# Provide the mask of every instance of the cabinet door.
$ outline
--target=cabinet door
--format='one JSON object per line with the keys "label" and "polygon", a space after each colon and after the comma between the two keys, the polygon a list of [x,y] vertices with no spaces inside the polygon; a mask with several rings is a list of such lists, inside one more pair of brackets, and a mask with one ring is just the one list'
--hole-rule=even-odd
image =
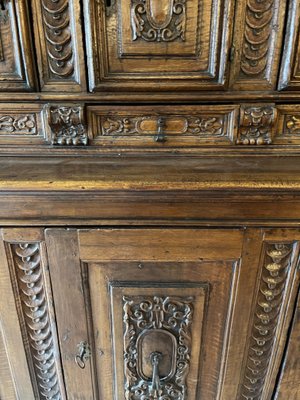
{"label": "cabinet door", "polygon": [[85,0],[85,13],[89,67],[90,85],[90,90],[113,89],[155,90],[186,89],[193,90],[198,89],[219,88],[224,85],[230,32],[232,25],[233,0],[197,0],[193,1],[177,0],[114,0],[93,1]]}
{"label": "cabinet door", "polygon": [[232,229],[137,229],[70,230],[50,229],[46,231],[46,239],[62,361],[68,398],[129,400],[156,399],[208,400],[257,399],[269,399],[273,392],[284,343],[279,343],[277,337],[285,338],[290,317],[289,304],[295,298],[296,262],[298,255],[298,244],[293,235],[289,237],[281,232],[264,232],[255,229],[247,231]]}
{"label": "cabinet door", "polygon": [[28,4],[27,0],[6,0],[0,2],[0,91],[6,91],[29,90],[35,88],[35,75],[32,61],[31,42],[29,29]]}
{"label": "cabinet door", "polygon": [[300,0],[296,0],[294,1],[290,1],[289,11],[288,12],[287,27],[285,37],[284,49],[283,53],[282,60],[281,72],[279,82],[279,89],[291,89],[300,90],[300,26],[299,22],[300,14]]}

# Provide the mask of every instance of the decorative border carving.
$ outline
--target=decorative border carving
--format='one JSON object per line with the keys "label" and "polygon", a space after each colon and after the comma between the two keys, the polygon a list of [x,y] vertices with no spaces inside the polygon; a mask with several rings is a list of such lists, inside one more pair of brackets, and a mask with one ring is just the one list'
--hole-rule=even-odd
{"label": "decorative border carving", "polygon": [[152,13],[150,0],[131,0],[131,15],[132,37],[133,41],[140,39],[150,42],[170,42],[179,39],[185,42],[186,16],[186,0],[169,0],[169,15],[166,15],[163,22],[156,21]]}
{"label": "decorative border carving", "polygon": [[274,4],[274,0],[247,0],[245,23],[244,41],[243,43],[242,50],[241,69],[245,75],[256,76],[261,75],[265,71],[268,61],[268,57],[270,49],[269,46],[269,41],[273,27],[273,18],[275,11]]}
{"label": "decorative border carving", "polygon": [[[190,368],[191,338],[191,327],[193,316],[193,298],[173,297],[137,297],[123,297],[123,308],[124,312],[123,316],[124,326],[124,359],[125,381],[125,400],[153,400],[174,399],[186,400],[188,391],[186,380]],[[156,331],[169,335],[175,343],[175,360],[173,360],[174,366],[165,380],[157,378],[156,382],[152,382],[144,378],[140,372],[139,363],[139,358],[141,350],[138,344],[140,340],[141,336],[148,335]]]}
{"label": "decorative border carving", "polygon": [[88,145],[88,137],[85,124],[84,113],[83,107],[80,105],[47,105],[45,108],[47,122],[50,129],[50,140],[52,145]]}
{"label": "decorative border carving", "polygon": [[26,337],[26,350],[27,356],[31,361],[33,368],[32,374],[37,384],[37,397],[42,400],[64,400],[64,390],[62,386],[58,371],[58,366],[57,351],[58,343],[52,328],[51,313],[49,307],[49,301],[47,296],[46,285],[40,251],[40,243],[19,243],[17,244],[9,244],[11,249],[16,289],[16,298],[20,305],[18,311],[22,322],[23,319],[22,330]]}
{"label": "decorative border carving", "polygon": [[70,19],[69,0],[42,0],[41,4],[43,16],[48,62],[49,69],[54,76],[65,79],[73,75],[74,71],[74,62],[73,51],[72,34],[70,26]]}
{"label": "decorative border carving", "polygon": [[247,105],[241,107],[240,116],[240,122],[238,135],[237,144],[250,145],[258,145],[271,144],[273,131],[276,120],[277,114],[276,108],[272,105]]}
{"label": "decorative border carving", "polygon": [[35,114],[13,115],[0,115],[0,134],[29,135],[37,135],[37,123]]}
{"label": "decorative border carving", "polygon": [[286,135],[300,135],[300,113],[298,116],[289,114],[286,114],[284,118],[284,130],[283,134]]}
{"label": "decorative border carving", "polygon": [[255,308],[250,340],[247,353],[246,362],[242,376],[239,399],[254,400],[259,399],[262,393],[267,375],[270,365],[270,358],[272,354],[275,340],[279,316],[282,308],[282,302],[286,288],[288,272],[291,262],[293,244],[273,244],[267,243],[265,250],[264,261],[257,299]]}

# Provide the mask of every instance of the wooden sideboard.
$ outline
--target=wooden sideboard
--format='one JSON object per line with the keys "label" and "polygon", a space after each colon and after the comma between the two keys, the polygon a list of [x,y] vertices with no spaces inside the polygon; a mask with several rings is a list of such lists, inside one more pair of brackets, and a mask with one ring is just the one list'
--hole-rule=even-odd
{"label": "wooden sideboard", "polygon": [[300,248],[300,0],[84,0],[0,0],[0,385],[0,400],[300,400],[300,324],[299,320]]}

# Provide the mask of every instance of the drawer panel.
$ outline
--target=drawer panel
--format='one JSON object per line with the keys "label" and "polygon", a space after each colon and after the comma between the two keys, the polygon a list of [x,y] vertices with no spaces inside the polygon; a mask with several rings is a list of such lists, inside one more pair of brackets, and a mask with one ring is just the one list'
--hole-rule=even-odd
{"label": "drawer panel", "polygon": [[188,107],[184,106],[150,107],[140,107],[92,106],[88,107],[88,118],[89,134],[92,145],[107,146],[116,146],[149,147],[153,146],[166,147],[214,145],[233,145],[236,135],[236,125],[239,106],[200,106]]}
{"label": "drawer panel", "polygon": [[35,77],[32,58],[31,40],[29,32],[28,4],[26,0],[10,0],[1,2],[0,19],[0,91],[15,91],[32,90],[35,86]]}

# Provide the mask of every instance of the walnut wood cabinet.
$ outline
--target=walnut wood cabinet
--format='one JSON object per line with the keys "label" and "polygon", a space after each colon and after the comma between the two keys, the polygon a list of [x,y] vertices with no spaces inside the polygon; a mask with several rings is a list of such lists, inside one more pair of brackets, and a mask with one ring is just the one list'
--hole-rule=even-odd
{"label": "walnut wood cabinet", "polygon": [[21,0],[0,0],[0,400],[300,400],[299,326],[300,248],[300,30],[299,26],[300,0]]}

